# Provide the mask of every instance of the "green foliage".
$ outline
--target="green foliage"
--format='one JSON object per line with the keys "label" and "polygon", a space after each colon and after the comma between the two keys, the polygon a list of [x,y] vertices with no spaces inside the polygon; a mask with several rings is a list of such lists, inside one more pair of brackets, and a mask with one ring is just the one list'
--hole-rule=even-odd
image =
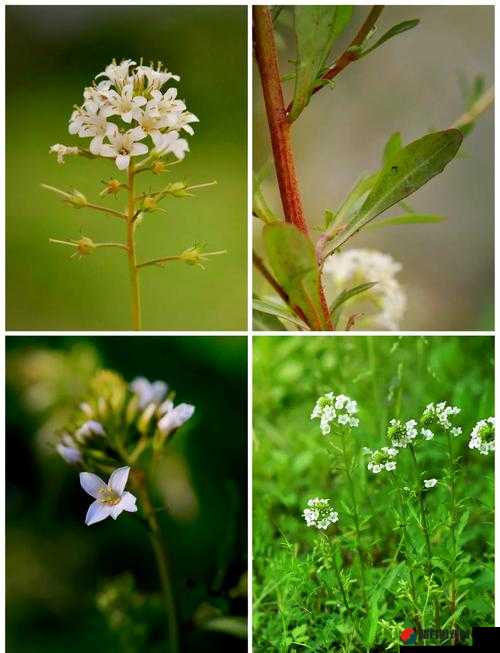
{"label": "green foliage", "polygon": [[298,308],[305,317],[309,326],[315,330],[323,330],[325,326],[325,321],[322,310],[320,296],[320,276],[313,245],[309,239],[293,225],[281,223],[275,223],[264,226],[263,234],[267,255],[274,273],[279,284],[283,287],[290,299],[291,305]]}
{"label": "green foliage", "polygon": [[[399,636],[405,627],[415,627],[417,615],[426,629],[436,627],[435,604],[440,608],[441,628],[450,629],[454,623],[469,637],[472,626],[493,626],[493,460],[467,448],[469,433],[477,421],[492,414],[494,399],[493,376],[493,339],[488,337],[341,337],[260,337],[254,340],[254,496],[253,500],[254,594],[254,650],[287,653],[309,650],[319,653],[399,650]],[[418,473],[408,448],[400,453],[397,472],[369,473],[361,447],[378,448],[384,445],[385,428],[390,418],[418,419],[427,403],[445,400],[462,408],[455,421],[463,427],[463,434],[454,439],[456,496],[455,554],[451,543],[450,472],[446,434],[438,433],[432,441],[420,441],[416,450]],[[349,395],[359,403],[360,426],[349,437],[353,481],[360,514],[361,543],[365,557],[368,612],[362,606],[359,569],[349,489],[345,477],[338,436],[322,437],[316,422],[309,420],[315,400],[328,390]],[[308,499],[315,496],[330,497],[340,519],[325,536],[307,527],[301,515]],[[422,530],[418,488],[422,478],[438,478],[438,486],[423,493],[432,550],[432,577],[428,575],[425,537]],[[352,614],[345,609],[333,563],[337,562]],[[411,488],[401,505],[397,484]],[[451,609],[452,581],[455,585],[455,609]]]}
{"label": "green foliage", "polygon": [[395,25],[386,32],[384,34],[376,43],[366,49],[362,50],[359,56],[360,58],[367,55],[382,45],[387,41],[394,37],[407,31],[412,29],[418,25],[420,21],[417,18],[412,20],[404,21],[396,25]]}
{"label": "green foliage", "polygon": [[335,41],[344,30],[350,21],[352,14],[352,7],[347,5],[331,6],[322,5],[318,6],[294,6],[295,30],[297,42],[297,55],[294,96],[289,117],[291,121],[295,120],[307,105]]}

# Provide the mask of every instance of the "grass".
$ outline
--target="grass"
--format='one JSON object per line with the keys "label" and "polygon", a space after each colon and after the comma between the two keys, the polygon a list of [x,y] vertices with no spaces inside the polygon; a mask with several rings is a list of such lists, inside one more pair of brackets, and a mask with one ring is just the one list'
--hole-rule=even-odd
{"label": "grass", "polygon": [[[439,629],[432,639],[419,636],[418,643],[451,645],[459,640],[470,643],[472,626],[493,626],[493,456],[484,456],[468,447],[470,432],[478,420],[493,415],[493,339],[486,337],[259,337],[254,340],[254,509],[253,520],[254,576],[254,651],[314,651],[398,651],[404,628]],[[432,441],[418,436],[414,445],[400,450],[395,471],[369,472],[363,447],[377,449],[389,443],[385,432],[390,418],[419,419],[428,403],[444,401],[462,408],[451,420],[464,429],[458,438],[437,427]],[[358,402],[360,427],[324,436],[310,415],[317,398],[327,392],[347,394]],[[326,532],[307,527],[302,514],[310,497],[329,497],[340,518]],[[437,478],[436,487],[424,490],[423,479]]]}

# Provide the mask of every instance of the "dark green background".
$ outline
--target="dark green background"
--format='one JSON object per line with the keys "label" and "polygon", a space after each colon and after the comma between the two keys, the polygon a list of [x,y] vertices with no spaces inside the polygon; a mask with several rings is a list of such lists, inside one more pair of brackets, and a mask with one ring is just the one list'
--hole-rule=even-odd
{"label": "dark green background", "polygon": [[[188,137],[191,151],[183,162],[161,177],[142,175],[142,189],[156,189],[171,181],[185,180],[193,184],[217,179],[219,186],[198,191],[197,198],[167,200],[164,205],[169,214],[149,213],[138,232],[139,260],[179,253],[197,241],[212,251],[226,249],[228,254],[210,260],[206,271],[176,262],[163,269],[145,269],[142,275],[144,329],[156,330],[240,330],[246,323],[246,194],[247,72],[246,7],[110,6],[12,6],[6,8],[7,94],[7,229],[7,325],[9,330],[129,330],[130,322],[128,270],[123,251],[106,249],[85,260],[68,260],[70,251],[62,246],[49,245],[48,238],[79,238],[82,233],[102,242],[124,239],[123,224],[86,209],[79,211],[63,205],[56,196],[40,188],[40,182],[63,188],[78,187],[89,199],[98,197],[102,179],[121,175],[112,162],[70,159],[62,166],[47,152],[53,143],[75,144],[89,141],[67,134],[67,122],[74,104],[82,102],[83,89],[114,57],[163,61],[171,72],[180,74],[179,95],[199,118],[194,137]],[[109,205],[121,209],[122,199],[103,200]]]}
{"label": "dark green background", "polygon": [[[61,653],[93,650],[119,653],[123,652],[95,606],[96,593],[110,580],[127,571],[133,574],[140,592],[148,595],[159,591],[159,582],[149,539],[136,515],[125,514],[115,522],[108,520],[95,527],[86,527],[83,522],[89,499],[79,486],[78,471],[40,443],[41,416],[27,410],[29,395],[23,388],[18,358],[41,348],[62,354],[84,344],[95,348],[103,366],[118,370],[129,381],[137,375],[166,380],[177,393],[177,402],[192,402],[196,407],[195,417],[176,435],[167,451],[185,461],[200,511],[193,521],[178,522],[163,512],[158,513],[171,557],[175,590],[182,613],[183,652],[229,650],[246,651],[246,641],[228,635],[211,633],[193,626],[193,612],[204,601],[232,616],[246,617],[246,597],[231,598],[230,593],[246,570],[247,536],[246,532],[247,444],[246,338],[236,337],[109,337],[94,338],[72,337],[8,337],[7,342],[7,423],[6,518],[7,538],[7,640],[9,653]],[[34,359],[24,368],[23,378],[37,378],[39,364]],[[77,374],[60,392],[74,393],[82,378]],[[162,629],[158,636],[158,646],[147,651],[165,651]],[[57,363],[52,363],[51,375],[56,376]],[[155,505],[162,505],[159,493]]]}

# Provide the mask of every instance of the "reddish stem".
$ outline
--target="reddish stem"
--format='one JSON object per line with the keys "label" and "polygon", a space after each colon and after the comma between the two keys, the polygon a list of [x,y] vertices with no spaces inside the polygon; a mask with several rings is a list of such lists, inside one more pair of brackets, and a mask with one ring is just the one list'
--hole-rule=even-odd
{"label": "reddish stem", "polygon": [[274,38],[272,18],[268,6],[253,6],[255,49],[262,85],[279,188],[286,222],[290,222],[307,235],[308,230],[304,215],[299,191],[290,139],[290,128],[285,109]]}

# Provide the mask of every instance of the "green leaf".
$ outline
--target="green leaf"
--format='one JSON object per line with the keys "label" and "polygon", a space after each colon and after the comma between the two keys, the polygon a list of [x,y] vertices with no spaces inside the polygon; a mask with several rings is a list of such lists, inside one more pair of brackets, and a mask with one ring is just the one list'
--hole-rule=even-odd
{"label": "green leaf", "polygon": [[335,41],[350,21],[352,14],[352,7],[347,5],[331,6],[322,5],[318,6],[294,6],[295,28],[297,43],[297,57],[294,96],[289,117],[291,121],[295,120],[309,102],[311,95]]}
{"label": "green leaf", "polygon": [[378,174],[376,181],[361,207],[350,223],[347,231],[342,234],[342,244],[348,240],[350,236],[386,210],[415,192],[443,170],[458,152],[463,136],[459,130],[451,129],[427,135],[409,144],[397,152]]}
{"label": "green leaf", "polygon": [[305,317],[309,326],[314,330],[323,330],[328,329],[322,310],[320,295],[320,274],[312,242],[300,231],[294,225],[283,223],[273,223],[265,226],[263,230],[263,237],[268,259],[274,274],[278,282],[289,296],[292,306],[298,307]]}
{"label": "green leaf", "polygon": [[367,282],[346,290],[344,290],[339,294],[331,305],[329,310],[332,317],[339,307],[349,299],[359,294],[368,290],[377,284],[377,282]]}
{"label": "green leaf", "polygon": [[392,157],[396,155],[402,148],[402,141],[400,132],[397,132],[391,135],[385,146],[383,154],[383,165],[388,164]]}
{"label": "green leaf", "polygon": [[412,19],[414,20],[405,21],[398,24],[389,29],[375,44],[362,52],[359,56],[363,57],[371,52],[393,37],[412,29],[418,25],[420,21],[417,19]]}
{"label": "green leaf", "polygon": [[253,308],[258,311],[287,321],[302,329],[307,329],[307,325],[290,311],[286,306],[269,300],[262,300],[254,296],[253,303]]}
{"label": "green leaf", "polygon": [[379,174],[377,171],[377,173],[363,177],[357,182],[339,209],[336,214],[336,220],[339,224],[344,221],[348,221],[359,209],[363,201],[376,182]]}
{"label": "green leaf", "polygon": [[369,229],[377,229],[385,226],[407,224],[419,224],[438,223],[447,219],[443,216],[428,214],[418,214],[410,213],[412,214],[392,217],[375,222],[367,227]]}
{"label": "green leaf", "polygon": [[275,317],[257,310],[253,308],[253,329],[256,331],[283,331],[284,328],[281,322]]}

